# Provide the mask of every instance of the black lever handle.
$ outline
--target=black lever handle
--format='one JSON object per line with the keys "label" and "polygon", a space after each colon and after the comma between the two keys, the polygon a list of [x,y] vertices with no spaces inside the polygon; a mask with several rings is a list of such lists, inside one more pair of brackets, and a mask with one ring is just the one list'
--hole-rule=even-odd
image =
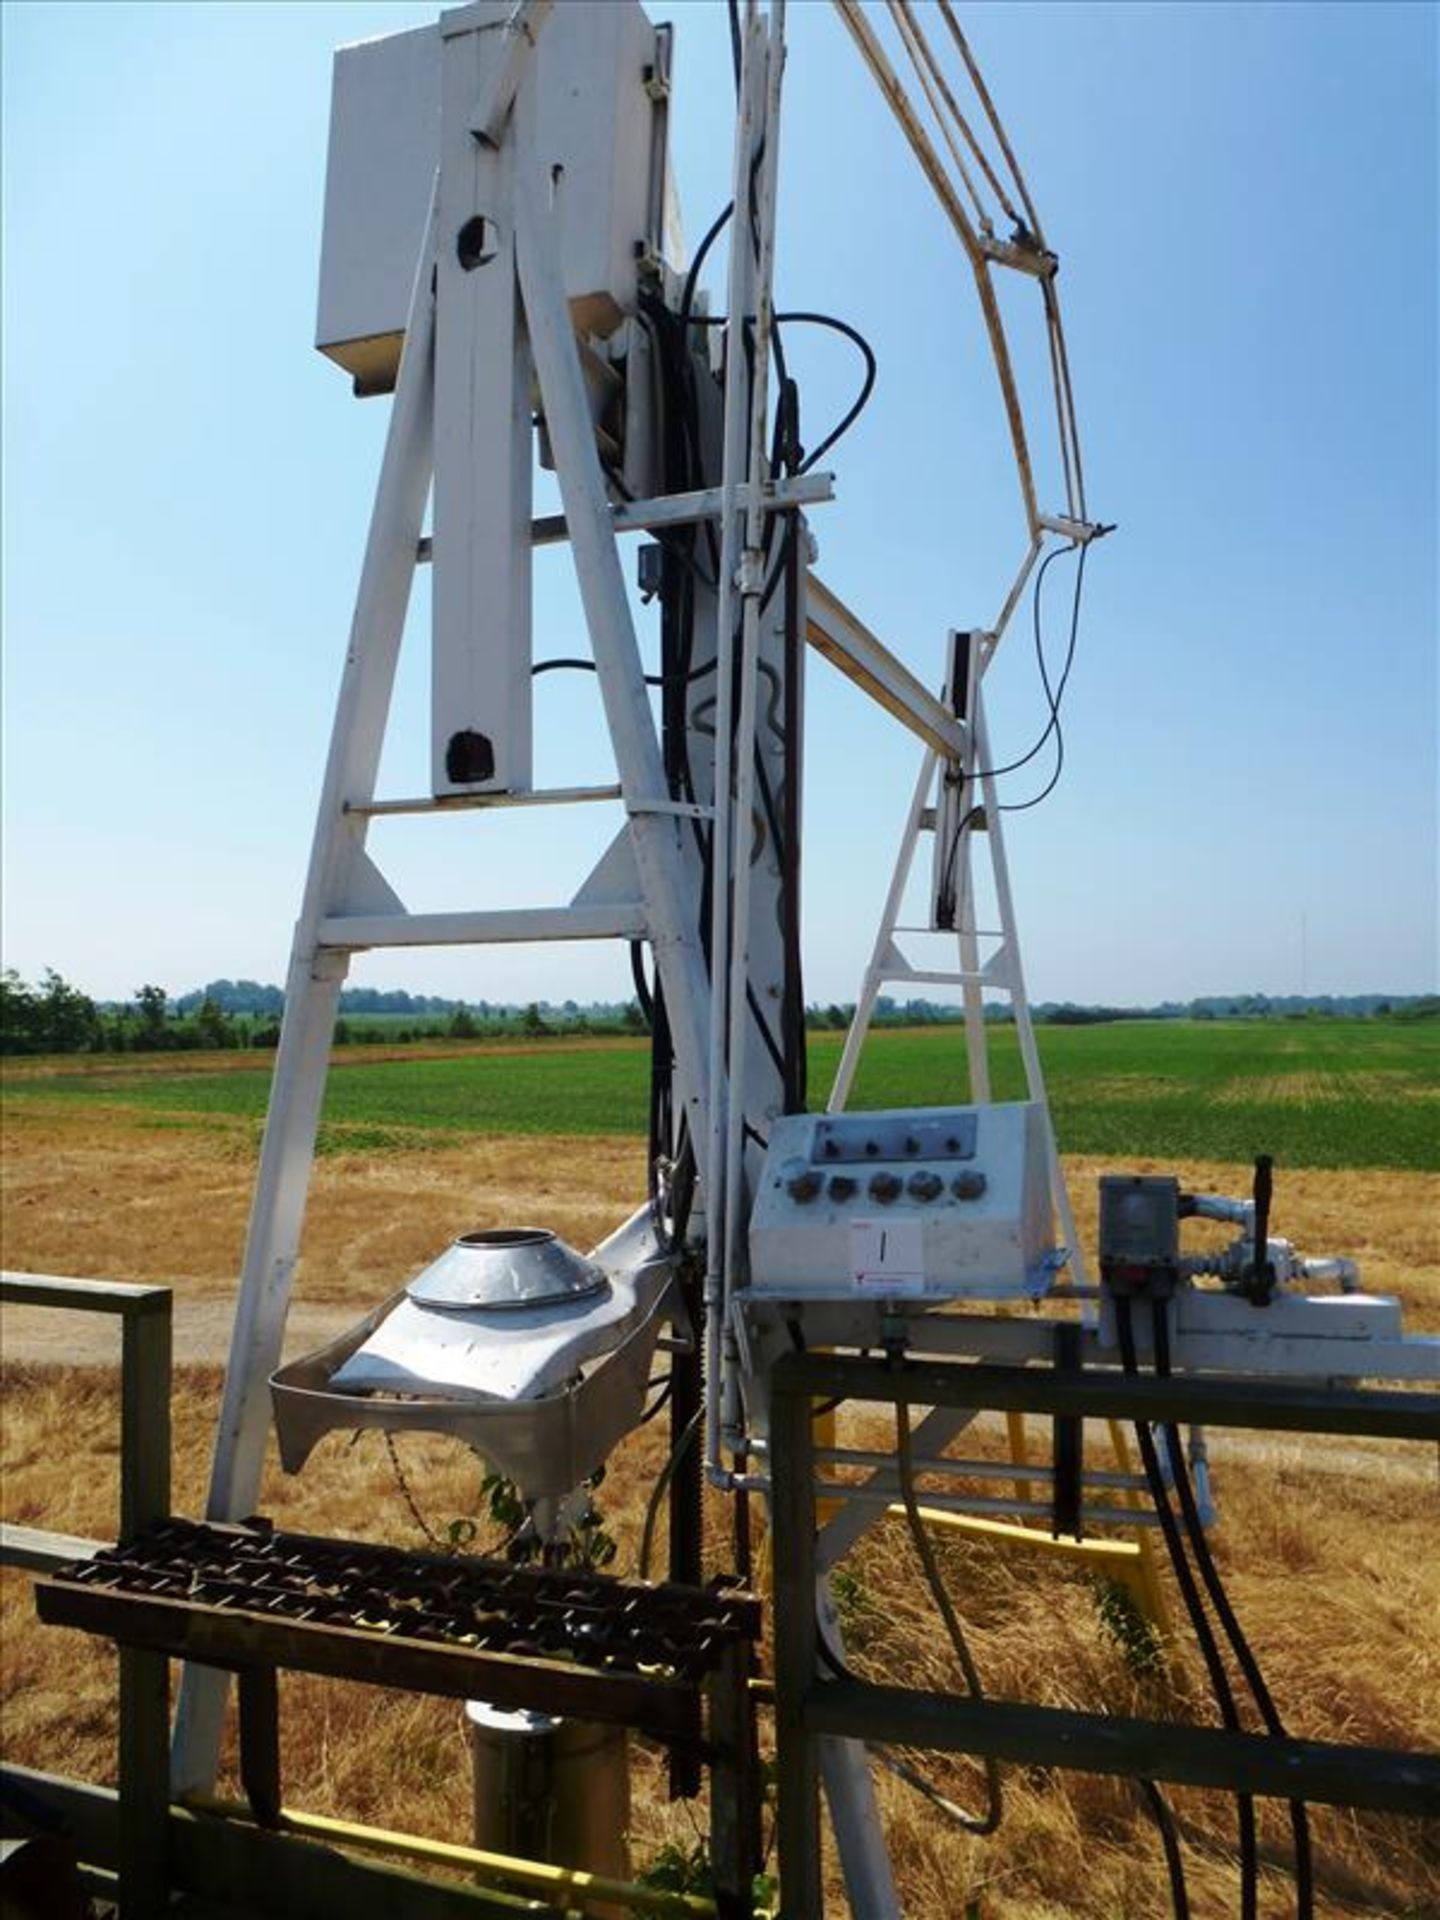
{"label": "black lever handle", "polygon": [[1252,1282],[1252,1298],[1259,1304],[1267,1303],[1273,1290],[1274,1278],[1268,1255],[1269,1224],[1273,1187],[1273,1159],[1268,1153],[1256,1157],[1253,1187],[1254,1219],[1253,1226],[1254,1268]]}

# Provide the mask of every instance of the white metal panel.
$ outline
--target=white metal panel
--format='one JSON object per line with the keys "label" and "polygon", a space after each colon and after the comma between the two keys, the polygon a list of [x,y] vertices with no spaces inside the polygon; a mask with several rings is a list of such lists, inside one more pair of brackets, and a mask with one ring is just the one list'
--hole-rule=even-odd
{"label": "white metal panel", "polygon": [[[531,566],[532,449],[530,360],[515,277],[514,142],[486,148],[469,130],[475,104],[505,47],[500,32],[449,33],[442,41],[442,155],[438,208],[435,435],[432,561],[432,789],[437,796],[476,790],[526,791],[532,783]],[[457,242],[476,220],[484,222],[486,256],[479,265]]]}
{"label": "white metal panel", "polygon": [[409,286],[439,158],[439,35],[434,25],[339,48],[334,57],[316,344],[354,376],[363,391],[388,391],[393,384],[408,308]]}
{"label": "white metal panel", "polygon": [[[440,148],[442,39],[475,35],[497,44],[510,10],[506,0],[486,0],[444,16],[439,24],[345,47],[335,57],[316,344],[374,393],[393,385],[413,266]],[[657,107],[645,88],[645,71],[656,63],[656,32],[635,0],[554,7],[537,38],[535,53],[538,150],[559,216],[565,288],[577,325],[607,335],[634,306],[637,243],[649,238]],[[477,89],[467,106],[471,119],[483,93]]]}
{"label": "white metal panel", "polygon": [[1053,1275],[1049,1188],[1043,1110],[1037,1103],[1007,1103],[962,1108],[787,1116],[773,1126],[750,1233],[752,1291],[758,1296],[794,1298],[1007,1298],[1032,1296],[1044,1290]]}

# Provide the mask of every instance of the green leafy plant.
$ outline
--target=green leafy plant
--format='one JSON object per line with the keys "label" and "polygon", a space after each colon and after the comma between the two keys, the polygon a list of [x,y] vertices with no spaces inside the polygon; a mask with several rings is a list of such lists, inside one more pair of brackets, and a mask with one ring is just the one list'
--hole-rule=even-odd
{"label": "green leafy plant", "polygon": [[1124,1584],[1098,1577],[1094,1582],[1096,1606],[1101,1629],[1116,1646],[1130,1671],[1138,1678],[1152,1678],[1164,1670],[1164,1652],[1160,1638],[1155,1628],[1139,1609],[1129,1589]]}
{"label": "green leafy plant", "polygon": [[[534,1524],[530,1509],[513,1482],[494,1471],[486,1473],[481,1483],[481,1495],[490,1521],[508,1535],[503,1547],[507,1558],[520,1565],[546,1559],[548,1563],[596,1571],[614,1561],[618,1544],[605,1528],[603,1516],[592,1499],[587,1499],[584,1509],[564,1540],[547,1543]],[[604,1477],[603,1466],[583,1484],[588,1495],[598,1488]],[[456,1528],[461,1522],[451,1523],[452,1542]]]}
{"label": "green leafy plant", "polygon": [[698,1838],[688,1847],[667,1841],[657,1851],[650,1863],[635,1875],[636,1883],[650,1890],[711,1896],[715,1890],[706,1842]]}

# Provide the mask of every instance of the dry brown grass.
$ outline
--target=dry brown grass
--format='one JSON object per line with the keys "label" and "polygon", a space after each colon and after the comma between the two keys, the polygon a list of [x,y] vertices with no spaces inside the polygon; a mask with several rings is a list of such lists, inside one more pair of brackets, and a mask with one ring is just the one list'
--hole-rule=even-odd
{"label": "dry brown grass", "polygon": [[[1401,1745],[1440,1745],[1440,1571],[1434,1551],[1434,1465],[1411,1448],[1216,1442],[1221,1521],[1214,1548],[1289,1725],[1299,1734]],[[226,1128],[160,1130],[129,1117],[98,1128],[88,1105],[83,1115],[34,1115],[11,1125],[5,1165],[5,1265],[175,1282],[182,1339],[174,1399],[176,1510],[200,1510],[253,1162]],[[641,1152],[631,1140],[589,1139],[569,1145],[487,1140],[418,1155],[328,1159],[318,1167],[298,1292],[308,1311],[343,1323],[434,1252],[456,1228],[537,1216],[582,1245],[604,1233],[642,1186]],[[900,1781],[882,1776],[881,1793],[909,1914],[939,1920],[977,1899],[987,1920],[1069,1915],[1147,1920],[1168,1910],[1155,1834],[1125,1784],[1037,1770],[1008,1772],[1006,1825],[990,1842],[960,1835]],[[1088,1707],[1211,1717],[1198,1661],[1178,1647],[1166,1680],[1140,1678],[1099,1626],[1094,1593],[1079,1571],[949,1538],[941,1547],[987,1683],[995,1693]],[[297,1806],[458,1839],[468,1830],[469,1767],[454,1708],[293,1677],[285,1683],[287,1797]],[[103,1535],[114,1529],[118,1423],[114,1369],[102,1364],[108,1345],[36,1343],[31,1317],[6,1321],[3,1510],[8,1519]],[[26,1580],[8,1573],[0,1583],[0,1678],[6,1756],[99,1779],[113,1778],[113,1654],[87,1637],[34,1626]],[[1440,1328],[1440,1232],[1432,1184],[1417,1175],[1287,1174],[1275,1224],[1308,1247],[1359,1256],[1369,1284],[1401,1292],[1414,1326]],[[853,1555],[847,1603],[857,1664],[873,1673],[948,1688],[955,1675],[903,1525],[888,1522]],[[1440,1914],[1440,1835],[1409,1822],[1316,1814],[1322,1915]],[[326,1441],[301,1479],[268,1472],[262,1505],[280,1524],[419,1543],[380,1442]],[[1221,1797],[1179,1792],[1196,1920],[1234,1911],[1233,1816]],[[402,1442],[405,1470],[434,1525],[475,1510],[479,1467],[461,1448],[416,1436]],[[657,1422],[619,1450],[602,1496],[624,1570],[634,1565],[640,1513],[666,1444]],[[659,1756],[642,1753],[634,1798],[636,1857],[694,1837],[690,1810],[665,1803]],[[1291,1911],[1284,1809],[1265,1807],[1266,1915]],[[960,1801],[976,1791],[965,1762],[923,1761]],[[1087,1234],[1093,1233],[1093,1162],[1071,1163]],[[1238,1191],[1242,1170],[1186,1166],[1192,1184]],[[725,1558],[723,1513],[710,1514],[716,1562]],[[965,1447],[999,1448],[999,1432],[980,1432]]]}

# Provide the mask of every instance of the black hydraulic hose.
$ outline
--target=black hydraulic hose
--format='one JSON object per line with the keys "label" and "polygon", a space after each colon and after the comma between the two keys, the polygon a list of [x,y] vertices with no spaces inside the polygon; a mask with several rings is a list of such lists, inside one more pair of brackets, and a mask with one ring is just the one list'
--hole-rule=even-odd
{"label": "black hydraulic hose", "polygon": [[[1209,1547],[1176,1424],[1167,1422],[1163,1429],[1172,1464],[1184,1525],[1207,1593],[1269,1734],[1284,1738],[1287,1732],[1256,1658],[1234,1610]],[[1302,1800],[1289,1801],[1295,1860],[1297,1920],[1313,1920],[1314,1903],[1312,1850],[1307,1808]],[[1155,1364],[1157,1375],[1167,1378],[1171,1372],[1168,1322],[1162,1301],[1153,1302]]]}
{"label": "black hydraulic hose", "polygon": [[[1230,1682],[1192,1570],[1165,1483],[1151,1426],[1137,1421],[1135,1429],[1144,1468],[1171,1565],[1198,1642],[1222,1722],[1227,1731],[1240,1731],[1240,1720]],[[1241,1920],[1258,1920],[1258,1848],[1253,1796],[1237,1792],[1236,1800],[1240,1861]],[[1122,1296],[1116,1298],[1116,1321],[1123,1366],[1127,1374],[1139,1373],[1129,1298]]]}

